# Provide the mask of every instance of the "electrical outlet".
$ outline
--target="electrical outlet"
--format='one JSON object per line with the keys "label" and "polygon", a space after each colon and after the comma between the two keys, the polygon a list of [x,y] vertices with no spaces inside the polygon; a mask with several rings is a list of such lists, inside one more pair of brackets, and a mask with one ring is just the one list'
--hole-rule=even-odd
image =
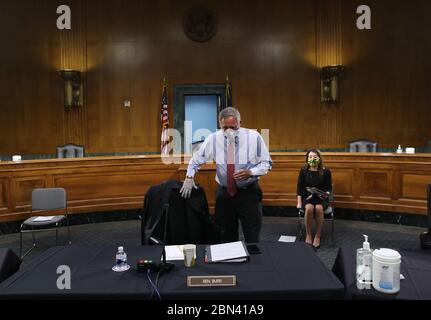
{"label": "electrical outlet", "polygon": [[123,106],[126,108],[130,108],[131,107],[131,103],[130,100],[124,100],[123,102]]}

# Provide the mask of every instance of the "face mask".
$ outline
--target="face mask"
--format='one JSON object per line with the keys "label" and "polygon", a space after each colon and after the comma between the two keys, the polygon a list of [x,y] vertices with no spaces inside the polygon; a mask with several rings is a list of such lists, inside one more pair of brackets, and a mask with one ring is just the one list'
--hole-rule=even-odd
{"label": "face mask", "polygon": [[310,167],[314,167],[318,166],[318,165],[320,161],[319,159],[313,158],[308,160],[308,165],[312,166]]}
{"label": "face mask", "polygon": [[236,131],[232,129],[227,129],[225,130],[224,131],[224,136],[227,137],[227,138],[229,142],[233,142],[235,138],[235,133]]}

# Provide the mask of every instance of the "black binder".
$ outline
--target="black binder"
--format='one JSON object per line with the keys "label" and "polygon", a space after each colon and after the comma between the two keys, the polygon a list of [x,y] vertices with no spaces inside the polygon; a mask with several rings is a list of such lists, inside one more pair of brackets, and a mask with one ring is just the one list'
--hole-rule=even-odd
{"label": "black binder", "polygon": [[306,190],[312,194],[315,195],[320,196],[326,199],[329,197],[329,194],[320,189],[319,189],[315,187],[307,187]]}

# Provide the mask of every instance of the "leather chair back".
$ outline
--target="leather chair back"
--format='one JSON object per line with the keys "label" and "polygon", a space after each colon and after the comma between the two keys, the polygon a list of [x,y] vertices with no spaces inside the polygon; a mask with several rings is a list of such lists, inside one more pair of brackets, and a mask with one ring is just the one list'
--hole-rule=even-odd
{"label": "leather chair back", "polygon": [[372,141],[365,139],[359,139],[361,140],[357,140],[349,142],[349,152],[377,152],[377,142]]}
{"label": "leather chair back", "polygon": [[57,158],[69,158],[84,157],[84,146],[77,145],[73,144],[67,144],[63,146],[59,146],[56,148],[57,154]]}

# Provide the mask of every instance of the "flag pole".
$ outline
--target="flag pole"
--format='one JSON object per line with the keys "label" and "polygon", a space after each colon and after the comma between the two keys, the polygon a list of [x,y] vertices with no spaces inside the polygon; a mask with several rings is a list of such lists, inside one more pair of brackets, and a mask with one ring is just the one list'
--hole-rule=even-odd
{"label": "flag pole", "polygon": [[227,74],[226,78],[225,93],[225,107],[228,107],[228,101],[229,97],[228,99],[229,91],[229,79]]}
{"label": "flag pole", "polygon": [[167,94],[166,90],[167,86],[166,79],[167,78],[163,77],[162,99],[161,123],[162,128],[161,139],[161,154],[167,154],[167,145],[169,142],[168,132],[169,124],[168,109]]}

